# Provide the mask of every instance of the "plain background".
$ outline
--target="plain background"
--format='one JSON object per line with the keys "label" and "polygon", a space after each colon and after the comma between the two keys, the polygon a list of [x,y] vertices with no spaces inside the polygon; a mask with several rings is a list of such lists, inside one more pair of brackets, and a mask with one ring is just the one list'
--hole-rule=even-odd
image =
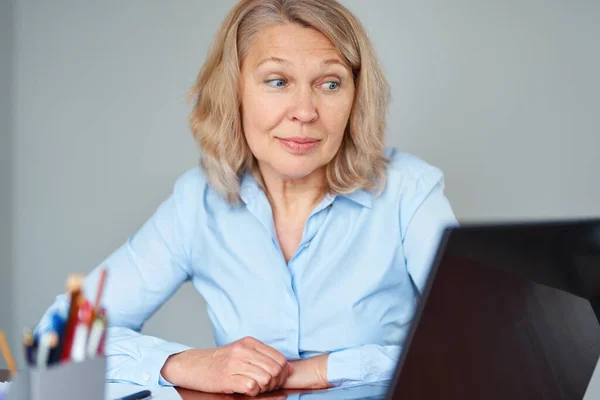
{"label": "plain background", "polygon": [[[0,2],[0,298],[0,323],[16,347],[21,327],[33,326],[63,287],[69,272],[90,270],[135,232],[169,194],[177,177],[197,163],[197,151],[186,122],[190,106],[185,97],[201,66],[214,33],[234,1],[82,1],[5,0]],[[600,148],[600,54],[598,50],[600,3],[596,0],[415,1],[383,0],[344,0],[366,26],[392,86],[387,143],[419,156],[445,171],[448,196],[460,221],[511,220],[600,216],[600,161],[596,155]],[[214,343],[202,298],[187,284],[148,323],[143,332],[195,346],[209,347]]]}
{"label": "plain background", "polygon": [[[12,122],[11,115],[12,104],[11,91],[13,52],[13,28],[12,3],[0,0],[0,329],[11,329],[8,333],[9,339],[13,339],[13,315],[12,291],[14,283],[12,276],[12,264],[11,260],[12,240],[11,218],[12,208],[12,131],[11,126]],[[5,364],[0,356],[0,369]]]}

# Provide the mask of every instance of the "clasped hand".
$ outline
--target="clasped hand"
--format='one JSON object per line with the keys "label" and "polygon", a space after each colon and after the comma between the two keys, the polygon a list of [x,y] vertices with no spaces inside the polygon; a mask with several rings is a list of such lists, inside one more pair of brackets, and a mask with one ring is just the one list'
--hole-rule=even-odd
{"label": "clasped hand", "polygon": [[161,371],[162,377],[176,386],[199,391],[214,393],[237,393],[253,396],[280,388],[295,389],[320,389],[330,387],[326,378],[327,362],[327,355],[318,356],[313,358],[303,360],[289,361],[278,351],[250,336],[218,348],[210,349],[192,349],[170,356],[165,363]]}

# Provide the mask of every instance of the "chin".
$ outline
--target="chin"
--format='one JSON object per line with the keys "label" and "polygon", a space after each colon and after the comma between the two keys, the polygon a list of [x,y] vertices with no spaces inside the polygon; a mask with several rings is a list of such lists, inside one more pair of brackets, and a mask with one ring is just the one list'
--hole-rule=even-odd
{"label": "chin", "polygon": [[308,160],[296,161],[280,160],[284,162],[280,162],[273,165],[273,170],[280,175],[290,179],[297,179],[304,178],[312,173],[323,166],[316,163],[313,163]]}
{"label": "chin", "polygon": [[290,179],[300,179],[304,178],[308,176],[313,172],[314,172],[315,168],[310,169],[304,168],[305,169],[285,168],[278,168],[277,167],[276,172],[283,177]]}

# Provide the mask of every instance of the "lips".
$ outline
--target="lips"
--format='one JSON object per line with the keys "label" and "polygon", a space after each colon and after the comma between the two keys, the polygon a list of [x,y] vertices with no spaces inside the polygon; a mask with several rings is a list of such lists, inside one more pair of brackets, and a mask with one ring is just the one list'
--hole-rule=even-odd
{"label": "lips", "polygon": [[318,139],[306,137],[293,137],[291,138],[278,138],[281,145],[289,151],[296,154],[303,154],[307,153],[316,147],[321,141]]}
{"label": "lips", "polygon": [[320,140],[318,139],[307,137],[293,137],[291,138],[281,138],[281,140],[284,140],[302,144],[308,143],[312,143],[317,142]]}

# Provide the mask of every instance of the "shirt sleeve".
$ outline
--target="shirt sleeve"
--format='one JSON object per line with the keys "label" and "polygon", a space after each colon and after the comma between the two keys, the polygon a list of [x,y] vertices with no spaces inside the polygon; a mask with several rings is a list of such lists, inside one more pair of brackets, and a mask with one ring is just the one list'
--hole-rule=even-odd
{"label": "shirt sleeve", "polygon": [[[194,199],[198,198],[198,186],[193,173],[188,173],[177,181],[173,193],[135,235],[131,237],[101,264],[108,268],[102,303],[106,310],[109,324],[105,345],[105,352],[107,359],[107,379],[113,381],[124,381],[149,386],[169,383],[160,377],[160,370],[169,356],[186,350],[191,347],[140,334],[143,325],[177,290],[190,276],[190,238],[193,229],[194,211]],[[69,301],[67,295],[63,294],[57,297],[54,303],[47,311],[36,328],[36,334],[50,330],[52,315],[57,312],[64,317],[68,314]],[[102,265],[98,266],[84,279],[84,295],[92,302],[95,298]]]}
{"label": "shirt sleeve", "polygon": [[422,293],[424,288],[443,234],[446,228],[458,224],[449,202],[444,193],[444,178],[442,173],[438,168],[430,167],[423,173],[414,186],[412,195],[408,195],[401,206],[400,220],[404,253],[407,270],[417,289]]}
{"label": "shirt sleeve", "polygon": [[[419,177],[406,187],[401,199],[400,210],[400,221],[406,266],[409,274],[419,292],[422,293],[442,235],[446,227],[458,224],[448,200],[444,194],[444,182],[443,175],[439,169],[430,166]],[[327,377],[330,384],[334,386],[360,384],[392,379],[402,349],[401,345],[381,345],[369,344],[330,353],[328,360],[328,366]]]}
{"label": "shirt sleeve", "polygon": [[370,344],[342,350],[330,353],[327,362],[327,378],[330,384],[334,387],[367,383],[391,379],[393,375],[401,350],[401,346],[396,345],[383,346],[379,345]]}

